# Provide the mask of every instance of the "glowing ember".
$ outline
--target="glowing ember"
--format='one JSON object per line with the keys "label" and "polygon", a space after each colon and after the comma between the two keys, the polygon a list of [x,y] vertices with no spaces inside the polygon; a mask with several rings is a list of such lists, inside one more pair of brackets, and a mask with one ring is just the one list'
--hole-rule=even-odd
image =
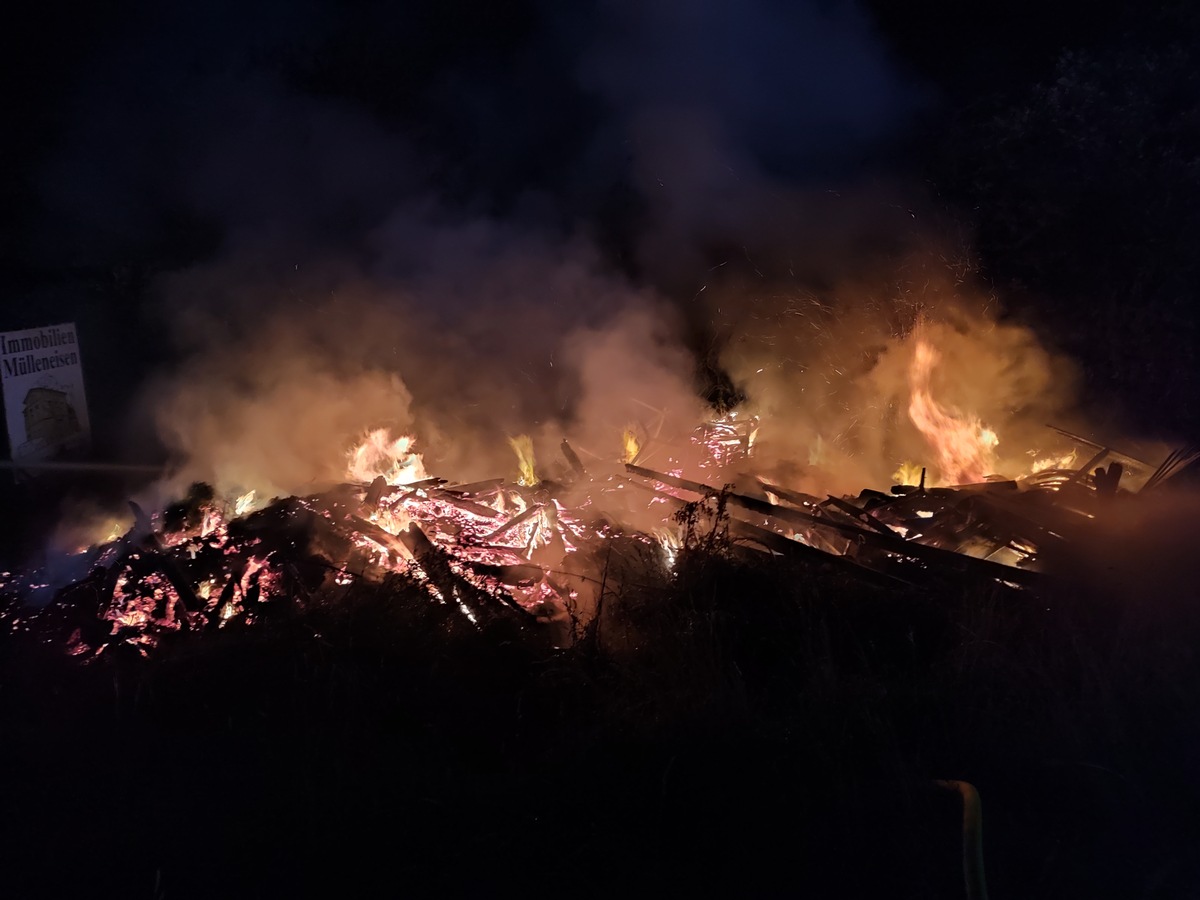
{"label": "glowing ember", "polygon": [[[110,602],[100,615],[109,625],[111,638],[133,645],[143,655],[158,642],[157,631],[177,631],[184,626],[186,617],[178,593],[166,578],[156,572],[139,572],[139,557],[133,553],[116,580]],[[76,656],[87,651],[82,645],[67,651]]]}
{"label": "glowing ember", "polygon": [[973,416],[965,417],[948,412],[933,399],[930,386],[932,372],[939,359],[937,351],[923,339],[917,342],[909,374],[912,392],[909,408],[910,418],[935,452],[941,481],[948,484],[962,484],[982,481],[994,468],[994,449],[998,443],[998,435],[983,426],[978,418]]}
{"label": "glowing ember", "polygon": [[702,467],[723,466],[751,455],[757,435],[759,424],[758,416],[740,417],[737,410],[733,410],[701,427],[692,437],[692,442],[704,448],[710,460],[700,463]]}
{"label": "glowing ember", "polygon": [[358,482],[370,482],[382,475],[388,483],[394,485],[407,484],[427,477],[421,456],[412,450],[414,439],[407,435],[392,439],[388,428],[370,431],[361,443],[350,452],[347,469],[347,477]]}

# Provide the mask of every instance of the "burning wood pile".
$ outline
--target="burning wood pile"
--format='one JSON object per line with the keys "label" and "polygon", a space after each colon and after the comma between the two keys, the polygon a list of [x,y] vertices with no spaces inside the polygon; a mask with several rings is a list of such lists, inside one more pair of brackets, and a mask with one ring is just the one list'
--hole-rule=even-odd
{"label": "burning wood pile", "polygon": [[[990,478],[969,484],[929,487],[925,468],[899,471],[911,482],[849,496],[815,496],[746,472],[752,463],[757,420],[727,416],[696,431],[690,443],[703,452],[700,467],[729,483],[688,480],[679,467],[661,472],[643,465],[646,441],[627,431],[623,459],[587,468],[566,439],[561,444],[563,478],[553,481],[538,479],[528,438],[513,439],[521,478],[459,483],[428,476],[410,438],[374,431],[350,454],[347,482],[312,496],[279,498],[254,511],[252,494],[223,505],[208,485],[195,484],[184,499],[151,517],[133,502],[134,524],[125,534],[77,553],[66,584],[42,570],[0,577],[1,614],[13,629],[36,630],[64,643],[68,653],[88,660],[120,646],[146,655],[167,636],[245,625],[316,602],[333,602],[357,586],[399,576],[478,626],[501,618],[554,631],[556,644],[565,644],[590,606],[580,597],[604,589],[598,547],[620,535],[653,547],[662,566],[670,566],[703,508],[716,518],[731,552],[795,559],[878,584],[919,584],[948,579],[986,580],[1016,590],[1036,590],[1048,559],[1073,542],[1085,539],[1088,524],[1133,490],[1152,491],[1200,455],[1198,448],[1176,452],[1157,468],[1065,432],[1060,434],[1091,454],[1079,466],[1076,451],[1017,479]],[[657,526],[633,528],[607,511],[616,508],[651,511]]]}
{"label": "burning wood pile", "polygon": [[[248,513],[254,498],[247,494],[227,510],[208,485],[195,484],[185,499],[152,518],[133,502],[134,526],[119,538],[81,552],[78,560],[89,574],[56,590],[48,611],[70,609],[75,623],[67,647],[73,655],[94,656],[115,645],[130,644],[146,652],[166,634],[252,623],[278,610],[330,598],[362,581],[378,582],[389,575],[405,576],[429,594],[431,602],[453,604],[472,624],[503,615],[534,623],[562,622],[573,592],[552,575],[547,561],[560,559],[594,534],[557,499],[551,486],[511,484],[500,478],[472,484],[452,484],[426,475],[408,437],[394,441],[378,430],[352,453],[349,475],[386,470],[370,479],[349,482],[318,494],[274,500],[264,508]],[[9,579],[3,589],[11,600],[6,613],[16,626],[30,627],[31,614],[12,601],[35,599],[51,586],[42,571]]]}

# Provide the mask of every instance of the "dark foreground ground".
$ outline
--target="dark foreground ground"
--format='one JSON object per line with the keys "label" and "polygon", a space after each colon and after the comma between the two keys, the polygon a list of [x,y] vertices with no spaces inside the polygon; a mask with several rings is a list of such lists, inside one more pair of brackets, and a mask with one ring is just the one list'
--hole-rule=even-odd
{"label": "dark foreground ground", "polygon": [[1175,898],[1200,896],[1200,679],[1193,650],[1199,631],[1194,592],[1132,598],[1115,591],[1059,588],[1039,596],[959,583],[887,591],[797,568],[699,552],[684,555],[672,577],[631,553],[612,566],[599,633],[587,629],[571,650],[553,650],[538,632],[498,622],[481,632],[399,580],[247,626],[175,640],[147,660],[117,653],[84,666],[22,629],[0,634],[0,882],[7,897],[481,896],[531,891],[589,897],[683,893],[825,897],[963,897],[959,801],[931,781],[964,778],[983,796],[985,861],[991,897]]}

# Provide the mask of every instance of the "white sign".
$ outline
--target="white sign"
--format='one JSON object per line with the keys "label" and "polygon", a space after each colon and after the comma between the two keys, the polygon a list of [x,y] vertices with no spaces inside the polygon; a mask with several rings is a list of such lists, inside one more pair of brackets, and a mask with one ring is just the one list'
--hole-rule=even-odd
{"label": "white sign", "polygon": [[19,462],[48,460],[69,452],[85,448],[89,444],[90,431],[79,350],[74,323],[0,333],[0,361],[3,402],[12,459]]}

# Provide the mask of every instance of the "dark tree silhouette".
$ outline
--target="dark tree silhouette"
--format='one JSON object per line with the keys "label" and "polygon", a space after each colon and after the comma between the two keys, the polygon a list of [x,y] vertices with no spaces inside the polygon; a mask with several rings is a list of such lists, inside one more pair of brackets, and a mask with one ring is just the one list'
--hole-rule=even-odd
{"label": "dark tree silhouette", "polygon": [[1194,432],[1200,424],[1200,409],[1194,399],[1196,380],[1188,361],[1200,336],[1194,309],[1200,275],[1200,119],[1200,16],[1183,13],[1158,16],[1120,43],[1062,55],[1053,78],[986,114],[976,110],[947,143],[941,176],[953,195],[972,210],[982,252],[992,278],[1024,295],[1024,306],[1058,335],[1065,347],[1085,363],[1089,386],[1097,393],[1116,393],[1139,425]]}

